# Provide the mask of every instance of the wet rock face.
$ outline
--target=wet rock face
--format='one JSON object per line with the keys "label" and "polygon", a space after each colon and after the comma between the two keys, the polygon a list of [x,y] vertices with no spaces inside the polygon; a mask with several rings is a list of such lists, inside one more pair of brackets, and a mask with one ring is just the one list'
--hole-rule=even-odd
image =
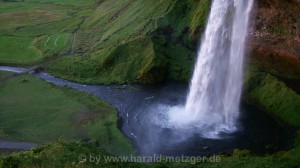
{"label": "wet rock face", "polygon": [[255,52],[255,50],[265,50],[264,52],[277,53],[272,55],[284,55],[288,55],[297,59],[300,59],[300,0],[289,0],[285,1],[273,0],[259,0],[256,5],[256,9],[250,31],[251,37],[251,46]]}

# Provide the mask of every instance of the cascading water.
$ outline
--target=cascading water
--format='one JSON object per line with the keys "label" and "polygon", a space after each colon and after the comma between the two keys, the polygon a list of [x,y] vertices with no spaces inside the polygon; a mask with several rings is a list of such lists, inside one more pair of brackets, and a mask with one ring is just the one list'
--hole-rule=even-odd
{"label": "cascading water", "polygon": [[204,136],[211,137],[216,136],[221,132],[231,132],[236,130],[236,121],[239,114],[239,106],[243,80],[243,60],[250,12],[253,4],[253,0],[213,0],[211,9],[205,33],[204,33],[195,68],[185,106],[183,107],[175,107],[170,110],[169,119],[169,123],[177,128],[195,128]]}

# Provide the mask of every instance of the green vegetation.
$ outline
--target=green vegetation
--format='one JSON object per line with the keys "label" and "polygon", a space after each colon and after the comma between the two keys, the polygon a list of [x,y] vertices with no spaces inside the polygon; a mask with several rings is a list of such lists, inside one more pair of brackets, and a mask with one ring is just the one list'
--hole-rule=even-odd
{"label": "green vegetation", "polygon": [[258,49],[252,51],[249,65],[248,70],[246,74],[245,81],[244,99],[249,102],[265,109],[273,116],[279,120],[290,125],[291,126],[299,128],[300,124],[300,117],[299,113],[300,109],[300,95],[290,88],[283,82],[288,79],[299,80],[300,78],[300,61],[296,58],[285,52],[276,51],[272,51],[268,49]]}
{"label": "green vegetation", "polygon": [[0,79],[2,79],[6,77],[14,74],[13,72],[0,71]]}
{"label": "green vegetation", "polygon": [[[270,74],[263,71],[247,71],[245,80],[244,97],[245,100],[257,106],[259,106],[267,110],[273,116],[281,122],[299,130],[295,134],[294,148],[290,150],[285,152],[279,152],[270,157],[255,157],[259,163],[269,160],[262,165],[266,166],[267,165],[273,167],[288,167],[299,166],[300,154],[300,113],[299,115],[300,107],[300,95],[298,94],[290,88],[286,86],[286,84],[279,80],[274,76]],[[297,73],[296,73],[294,64],[288,59],[280,63],[283,65],[289,64],[287,71],[280,71],[280,69],[285,67],[280,67],[275,64],[261,63],[272,67],[271,71],[275,74],[279,71],[280,72],[287,73],[291,74],[287,77],[297,78]],[[254,157],[250,155],[251,156],[246,157],[245,163],[249,163]],[[258,67],[252,66],[250,69],[260,70],[265,67],[262,66]],[[270,160],[268,159],[273,158]],[[273,165],[271,164],[276,163]]]}
{"label": "green vegetation", "polygon": [[295,126],[300,127],[300,117],[299,113],[300,109],[300,96],[291,89],[286,86],[283,82],[278,81],[275,77],[270,75],[266,73],[262,73],[248,72],[245,83],[246,83],[245,90],[246,95],[245,96],[246,100],[251,102],[259,106],[263,107],[274,115],[278,118],[283,120],[286,123],[290,124],[291,126]]}
{"label": "green vegetation", "polygon": [[[75,91],[67,87],[57,87],[53,85],[29,75],[25,75],[7,81],[0,84],[0,136],[9,139],[21,141],[38,142],[50,142],[62,136],[69,140],[75,140],[87,138],[95,139],[99,145],[108,151],[117,154],[127,154],[133,152],[129,143],[117,128],[117,111],[110,105],[101,101],[97,98],[82,92]],[[11,74],[0,72],[1,77]]]}
{"label": "green vegetation", "polygon": [[1,5],[0,6],[0,12],[1,14],[4,13],[20,11],[24,11],[32,9],[32,8],[40,6],[41,5],[37,4],[31,3],[32,4],[20,2],[16,3],[12,3],[0,1]]}
{"label": "green vegetation", "polygon": [[25,61],[30,61],[28,62],[40,60],[42,56],[40,52],[34,46],[35,41],[34,38],[28,37],[22,37],[4,36],[0,36],[0,62],[13,63],[22,63]]}
{"label": "green vegetation", "polygon": [[[129,82],[133,82],[142,81],[146,83],[153,83],[163,79],[164,75],[161,67],[164,63],[161,57],[163,56],[155,55],[153,43],[151,39],[142,39],[127,43],[122,46],[107,49],[103,49],[98,55],[93,55],[88,58],[79,56],[64,58],[60,60],[54,61],[51,67],[51,72],[62,72],[57,74],[61,77],[81,82],[94,83],[108,83],[112,82],[116,83]],[[132,51],[138,51],[136,50],[144,51],[141,53],[135,53]],[[124,55],[129,55],[125,58]],[[156,73],[151,71],[156,70]],[[115,68],[114,65],[118,65]]]}
{"label": "green vegetation", "polygon": [[66,52],[69,50],[71,50],[71,40],[72,38],[70,33],[65,33],[63,34],[53,34],[48,36],[44,36],[39,42],[38,48],[40,48],[43,52],[44,54],[49,53],[49,54]]}
{"label": "green vegetation", "polygon": [[19,65],[26,66],[38,63],[56,54],[64,53],[71,50],[73,37],[71,33],[75,33],[82,23],[83,17],[90,13],[96,2],[95,0],[75,0],[63,1],[63,2],[55,0],[40,1],[36,0],[27,0],[25,1],[15,1],[11,2],[7,1],[0,1],[0,27],[0,64]]}
{"label": "green vegetation", "polygon": [[162,82],[165,78],[187,81],[191,73],[191,64],[196,54],[196,49],[199,37],[204,28],[210,4],[210,0],[197,1],[191,0],[185,1],[175,0],[165,0],[161,1],[151,0],[120,0],[116,1],[106,0],[66,0],[62,1],[54,0],[43,1],[39,0],[27,0],[25,1],[10,1],[0,2],[0,23],[6,23],[0,25],[0,42],[11,41],[0,46],[0,64],[18,65],[27,66],[42,62],[56,55],[68,52],[68,56],[73,53],[72,57],[63,57],[50,64],[45,70],[58,76],[71,80],[90,83],[151,83]]}
{"label": "green vegetation", "polygon": [[206,0],[197,2],[192,0],[186,1],[175,1],[167,0],[161,1],[151,0],[147,1],[139,0],[135,1],[131,0],[119,0],[118,2],[106,0],[99,4],[92,14],[86,18],[81,27],[77,32],[74,47],[75,56],[71,58],[64,57],[52,63],[46,70],[58,76],[71,80],[92,83],[130,83],[134,82],[149,83],[156,83],[161,81],[166,78],[180,80],[188,80],[191,70],[191,63],[194,58],[197,44],[200,34],[203,29],[209,8],[210,1]]}
{"label": "green vegetation", "polygon": [[[250,155],[248,150],[235,150],[232,156],[219,155],[220,162],[208,162],[208,160],[194,164],[194,160],[185,161],[185,163],[181,162],[168,162],[164,161],[155,163],[135,163],[127,161],[132,157],[118,157],[124,160],[117,162],[104,162],[105,158],[112,157],[113,155],[91,144],[86,144],[78,142],[67,142],[63,140],[58,140],[58,141],[41,147],[37,147],[27,152],[19,153],[14,153],[8,156],[0,157],[0,167],[47,167],[112,167],[120,168],[122,167],[161,168],[161,167],[168,168],[193,167],[221,168],[242,167],[248,168],[259,167],[275,167],[286,168],[297,167],[300,163],[299,152],[300,146],[288,152],[280,152],[276,154],[262,157]],[[102,158],[100,162],[96,163],[95,159],[90,160],[90,156]],[[86,156],[87,161],[80,161],[79,158],[82,155]],[[298,153],[294,152],[298,149]]]}
{"label": "green vegetation", "polygon": [[[279,158],[277,159],[283,160],[290,159],[296,161],[300,161],[300,130],[299,132],[300,124],[300,117],[299,113],[300,109],[300,95],[290,88],[283,82],[288,79],[300,80],[300,64],[299,60],[285,53],[276,53],[265,50],[257,50],[252,52],[249,66],[245,78],[244,95],[244,99],[250,103],[263,108],[269,112],[273,116],[282,123],[295,128],[299,130],[295,135],[295,141],[294,148],[286,152],[280,152],[274,155]],[[280,163],[279,165],[274,167],[281,167]],[[290,167],[288,166],[281,166],[284,167]]]}
{"label": "green vegetation", "polygon": [[278,27],[274,27],[272,30],[272,33],[283,36],[285,35],[289,35],[291,33],[287,32],[289,31],[287,30],[282,26],[276,26]]}

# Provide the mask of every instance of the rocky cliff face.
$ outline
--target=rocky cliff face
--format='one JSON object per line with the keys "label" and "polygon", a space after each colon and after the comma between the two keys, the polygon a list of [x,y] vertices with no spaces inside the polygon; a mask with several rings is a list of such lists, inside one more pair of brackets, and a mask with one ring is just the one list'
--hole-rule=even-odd
{"label": "rocky cliff face", "polygon": [[256,17],[252,19],[253,21],[250,34],[251,45],[250,43],[251,51],[251,59],[250,64],[256,67],[259,71],[263,71],[267,72],[284,77],[293,78],[300,78],[300,0],[290,0],[286,1],[274,0],[261,0],[257,2],[254,12]]}
{"label": "rocky cliff face", "polygon": [[256,17],[257,18],[253,19],[254,23],[251,34],[252,38],[252,44],[254,48],[263,48],[271,50],[277,53],[284,53],[289,56],[297,58],[300,58],[300,1],[298,0],[281,1],[277,0],[265,0],[258,2],[256,13]]}

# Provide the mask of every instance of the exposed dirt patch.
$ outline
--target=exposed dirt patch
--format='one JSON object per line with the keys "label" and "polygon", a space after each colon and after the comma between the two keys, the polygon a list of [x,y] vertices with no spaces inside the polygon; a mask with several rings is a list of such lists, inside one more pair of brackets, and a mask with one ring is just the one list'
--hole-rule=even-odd
{"label": "exposed dirt patch", "polygon": [[86,111],[88,112],[85,112],[78,114],[74,116],[72,116],[72,119],[71,119],[75,126],[75,128],[78,132],[80,136],[82,136],[86,135],[86,126],[88,122],[92,121],[100,116],[98,115],[100,114],[98,114],[94,112]]}
{"label": "exposed dirt patch", "polygon": [[251,57],[250,62],[251,65],[255,65],[260,71],[264,71],[272,73],[275,75],[283,76],[289,78],[293,78],[300,79],[300,59],[295,57],[295,55],[294,55],[289,52],[285,50],[279,50],[275,51],[269,48],[262,46],[263,47],[256,46],[256,47],[252,49]]}

